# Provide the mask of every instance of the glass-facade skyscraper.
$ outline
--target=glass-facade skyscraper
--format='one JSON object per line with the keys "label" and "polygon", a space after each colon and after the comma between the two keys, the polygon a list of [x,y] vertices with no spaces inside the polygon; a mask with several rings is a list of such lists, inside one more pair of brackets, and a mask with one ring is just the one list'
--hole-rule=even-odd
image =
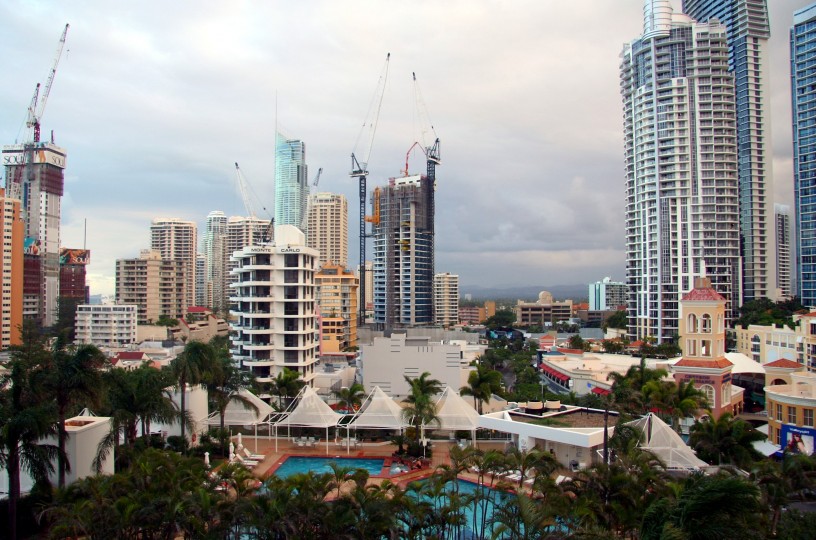
{"label": "glass-facade skyscraper", "polygon": [[742,280],[742,301],[766,297],[774,299],[776,295],[775,241],[773,222],[772,154],[770,136],[767,42],[771,34],[766,0],[682,0],[683,12],[700,22],[715,18],[727,28],[728,58],[729,71],[734,75],[737,129]]}
{"label": "glass-facade skyscraper", "polygon": [[793,26],[790,33],[791,51],[791,78],[793,133],[794,198],[796,220],[796,243],[799,293],[803,304],[810,307],[816,306],[816,3],[794,13]]}
{"label": "glass-facade skyscraper", "polygon": [[716,22],[700,23],[683,14],[673,12],[670,0],[647,0],[644,9],[644,30],[642,35],[623,47],[620,84],[623,104],[626,175],[626,206],[625,217],[629,334],[634,340],[652,336],[659,342],[672,341],[679,333],[679,299],[694,286],[695,277],[708,276],[717,291],[728,300],[727,310],[733,309],[738,300],[740,256],[736,117],[734,101],[734,75],[729,71],[725,26]]}
{"label": "glass-facade skyscraper", "polygon": [[294,139],[288,139],[277,133],[276,137],[275,176],[275,225],[293,225],[300,228],[306,210],[309,191],[307,177],[307,166],[305,162],[305,146],[302,141]]}

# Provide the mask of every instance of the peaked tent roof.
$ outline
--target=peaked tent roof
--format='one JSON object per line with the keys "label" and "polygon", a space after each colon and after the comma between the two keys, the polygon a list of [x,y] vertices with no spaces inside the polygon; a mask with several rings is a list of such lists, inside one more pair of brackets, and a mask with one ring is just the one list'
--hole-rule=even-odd
{"label": "peaked tent roof", "polygon": [[304,386],[299,396],[296,407],[274,424],[281,425],[315,427],[327,427],[336,425],[339,421],[341,416],[330,408],[315,392],[310,386]]}
{"label": "peaked tent roof", "polygon": [[640,447],[651,452],[661,460],[668,469],[696,470],[709,467],[707,463],[699,459],[694,452],[671,427],[654,414],[650,412],[646,417],[624,424],[634,427],[642,433]]}
{"label": "peaked tent roof", "polygon": [[445,391],[437,402],[437,414],[440,424],[438,429],[447,430],[465,430],[472,431],[478,428],[479,420],[479,415],[474,408],[450,387],[446,387]]}
{"label": "peaked tent roof", "polygon": [[372,391],[361,409],[349,423],[349,427],[366,428],[399,429],[410,425],[403,417],[403,409],[377,385]]}
{"label": "peaked tent roof", "polygon": [[[225,413],[225,425],[253,425],[265,422],[269,416],[274,410],[271,406],[249,391],[245,389],[241,389],[238,394],[250,402],[257,408],[257,412],[251,408],[247,408],[241,403],[234,400],[228,403]],[[220,425],[220,418],[217,411],[207,420],[210,425]]]}

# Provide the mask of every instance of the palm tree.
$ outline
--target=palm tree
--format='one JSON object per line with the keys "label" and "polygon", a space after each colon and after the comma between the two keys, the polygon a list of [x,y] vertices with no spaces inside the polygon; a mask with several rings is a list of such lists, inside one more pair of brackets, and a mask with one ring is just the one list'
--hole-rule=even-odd
{"label": "palm tree", "polygon": [[106,356],[94,345],[86,344],[75,346],[67,346],[63,335],[56,338],[49,364],[44,372],[45,376],[43,383],[44,388],[56,401],[58,420],[58,444],[59,452],[57,456],[58,488],[65,487],[65,476],[70,464],[67,463],[65,451],[67,436],[65,425],[69,409],[87,400],[90,405],[98,406],[104,391],[100,369],[107,363]]}
{"label": "palm tree", "polygon": [[258,413],[258,407],[240,392],[253,384],[253,378],[251,374],[238,368],[229,357],[217,359],[218,368],[213,370],[212,375],[207,384],[209,400],[218,412],[220,432],[223,436],[225,429],[225,420],[226,410],[231,402],[236,402],[245,409]]}
{"label": "palm tree", "polygon": [[659,380],[653,380],[646,383],[643,388],[643,395],[648,407],[657,411],[663,417],[669,419],[674,429],[680,432],[680,419],[693,416],[694,412],[707,406],[705,394],[701,391],[695,388],[693,381],[675,383],[671,381]]}
{"label": "palm tree", "polygon": [[439,423],[436,406],[433,397],[442,391],[442,384],[439,380],[428,378],[432,375],[428,372],[424,372],[417,378],[404,377],[410,388],[409,393],[405,400],[406,405],[403,410],[403,417],[415,427],[415,443],[419,443],[422,427],[434,423]]}
{"label": "palm tree", "polygon": [[355,411],[361,406],[366,395],[364,387],[360,384],[355,382],[349,387],[344,387],[337,391],[333,392],[334,396],[338,399],[337,405],[350,411]]}
{"label": "palm tree", "polygon": [[275,378],[271,383],[270,393],[278,396],[278,405],[281,410],[285,409],[284,402],[284,398],[287,398],[287,407],[289,400],[297,396],[306,383],[301,379],[298,372],[285,367]]}
{"label": "palm tree", "polygon": [[708,419],[695,423],[691,428],[689,444],[694,448],[700,458],[712,464],[730,464],[743,468],[748,467],[755,461],[762,458],[761,454],[753,448],[753,442],[761,441],[766,438],[748,423],[740,419],[734,419],[730,413],[726,412],[715,420]]}
{"label": "palm tree", "polygon": [[[215,351],[210,344],[197,341],[190,341],[185,346],[183,351],[171,362],[170,367],[173,374],[177,379],[177,386],[180,392],[180,410],[182,418],[186,417],[186,391],[188,385],[194,386],[207,381],[215,367]],[[181,438],[185,441],[185,422],[181,420]]]}
{"label": "palm tree", "polygon": [[755,485],[738,477],[693,475],[686,480],[676,498],[665,497],[653,502],[643,515],[640,539],[645,540],[655,540],[669,538],[681,538],[691,540],[705,540],[715,538],[758,538],[758,517],[760,513],[760,502],[759,491]]}
{"label": "palm tree", "polygon": [[37,481],[45,481],[53,470],[52,461],[58,451],[57,447],[42,442],[43,438],[56,434],[56,407],[54,401],[34,383],[43,377],[42,371],[48,362],[48,352],[35,324],[23,323],[21,345],[11,347],[11,359],[6,365],[6,371],[0,378],[0,463],[6,470],[9,481],[8,506],[9,516],[9,537],[13,540],[17,539],[17,505],[21,490],[20,479],[22,469]]}
{"label": "palm tree", "polygon": [[475,370],[469,373],[467,386],[460,387],[460,395],[465,396],[472,396],[474,399],[474,405],[477,409],[480,415],[483,413],[483,403],[489,403],[492,395],[501,392],[502,388],[502,375],[497,371],[489,369],[486,365],[478,364]]}

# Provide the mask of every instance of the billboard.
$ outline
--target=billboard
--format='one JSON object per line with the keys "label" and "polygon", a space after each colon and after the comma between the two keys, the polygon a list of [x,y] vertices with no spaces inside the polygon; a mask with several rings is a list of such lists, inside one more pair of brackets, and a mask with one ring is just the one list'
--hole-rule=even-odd
{"label": "billboard", "polygon": [[39,256],[41,251],[41,243],[39,239],[32,237],[26,236],[24,239],[24,254],[28,255],[32,255]]}
{"label": "billboard", "polygon": [[60,265],[88,265],[90,261],[90,250],[84,249],[78,249],[60,248]]}

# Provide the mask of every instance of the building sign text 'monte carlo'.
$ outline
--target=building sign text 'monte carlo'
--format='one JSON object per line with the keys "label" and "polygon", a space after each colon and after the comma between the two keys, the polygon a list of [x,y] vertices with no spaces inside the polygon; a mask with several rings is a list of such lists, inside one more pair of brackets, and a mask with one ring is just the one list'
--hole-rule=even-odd
{"label": "building sign text 'monte carlo'", "polygon": [[280,253],[300,253],[300,248],[281,248],[280,251]]}

